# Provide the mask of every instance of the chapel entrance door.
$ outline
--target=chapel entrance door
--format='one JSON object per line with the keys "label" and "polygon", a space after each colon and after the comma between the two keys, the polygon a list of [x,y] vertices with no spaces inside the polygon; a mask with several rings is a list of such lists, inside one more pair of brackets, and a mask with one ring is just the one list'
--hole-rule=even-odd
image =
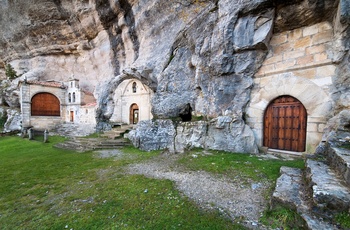
{"label": "chapel entrance door", "polygon": [[70,122],[74,122],[74,111],[70,111]]}
{"label": "chapel entrance door", "polygon": [[137,104],[132,104],[130,108],[130,124],[137,124],[139,120],[139,108]]}
{"label": "chapel entrance door", "polygon": [[306,133],[307,117],[307,113],[305,108],[301,102],[295,98],[290,96],[280,96],[271,102],[267,108],[265,112],[264,119],[264,134],[263,145],[270,148],[275,149],[299,152],[304,152],[306,144]]}

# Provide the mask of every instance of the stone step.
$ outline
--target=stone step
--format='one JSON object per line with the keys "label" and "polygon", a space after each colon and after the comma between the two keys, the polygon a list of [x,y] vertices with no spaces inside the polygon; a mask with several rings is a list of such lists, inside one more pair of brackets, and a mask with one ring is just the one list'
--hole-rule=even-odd
{"label": "stone step", "polygon": [[346,184],[345,180],[336,174],[336,172],[323,162],[308,159],[306,162],[306,178],[309,182],[312,192],[313,200],[317,208],[318,208],[324,212],[332,213],[337,212],[348,211],[350,207],[350,191]]}
{"label": "stone step", "polygon": [[283,166],[280,170],[281,176],[277,179],[276,186],[275,190],[271,198],[271,209],[279,205],[296,210],[299,214],[305,221],[307,228],[313,230],[327,229],[331,230],[333,229],[337,229],[336,227],[326,221],[321,217],[316,216],[313,212],[311,207],[309,206],[309,202],[303,181],[303,172],[299,169],[292,168]]}
{"label": "stone step", "polygon": [[112,142],[114,143],[108,142],[102,142],[96,145],[105,146],[123,146],[129,144],[129,142],[125,141],[121,142]]}
{"label": "stone step", "polygon": [[337,174],[341,175],[349,186],[350,186],[350,150],[347,149],[330,147],[327,152],[327,160],[330,166],[336,170]]}
{"label": "stone step", "polygon": [[74,137],[62,143],[56,144],[55,147],[66,149],[74,150],[80,152],[81,152],[98,149],[109,149],[120,148],[124,146],[129,146],[130,142],[125,139],[110,140],[103,138],[88,138]]}
{"label": "stone step", "polygon": [[93,149],[92,147],[88,145],[84,145],[80,143],[77,143],[73,141],[64,141],[66,142],[56,144],[54,147],[64,149],[70,150],[74,150],[80,152],[88,151]]}
{"label": "stone step", "polygon": [[110,139],[115,139],[122,136],[123,134],[129,130],[130,130],[134,127],[131,125],[123,125],[125,126],[120,126],[116,128],[112,128],[111,130],[107,131],[105,131],[102,135],[101,133],[101,137],[106,137]]}

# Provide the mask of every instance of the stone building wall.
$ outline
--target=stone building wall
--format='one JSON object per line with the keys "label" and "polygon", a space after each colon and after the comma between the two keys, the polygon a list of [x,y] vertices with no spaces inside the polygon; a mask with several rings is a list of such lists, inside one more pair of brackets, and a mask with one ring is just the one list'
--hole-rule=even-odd
{"label": "stone building wall", "polygon": [[[21,99],[22,123],[22,127],[27,127],[32,126],[38,129],[51,129],[61,122],[66,113],[66,109],[65,105],[66,99],[65,89],[63,88],[46,86],[34,84],[28,84],[23,82],[21,85],[21,93],[20,91]],[[33,96],[39,93],[46,93],[48,92],[52,94],[57,97],[60,102],[60,111],[61,117],[36,116],[31,116],[31,100]]]}
{"label": "stone building wall", "polygon": [[[95,117],[96,113],[96,102],[92,94],[84,91],[80,89],[78,80],[74,79],[68,82],[68,86],[58,82],[43,82],[35,81],[21,82],[20,92],[21,98],[22,124],[23,127],[33,127],[40,130],[48,129],[49,130],[55,129],[60,125],[64,123],[81,124],[88,125],[94,128],[96,125],[96,121]],[[60,116],[31,116],[31,106],[32,98],[39,93],[49,93],[57,97],[60,103]]]}
{"label": "stone building wall", "polygon": [[333,108],[333,102],[330,96],[330,88],[332,84],[332,79],[335,75],[336,65],[332,59],[334,55],[332,49],[334,43],[333,28],[332,24],[328,22],[323,22],[309,26],[280,33],[274,34],[270,42],[270,50],[259,71],[255,74],[253,91],[251,100],[247,110],[247,123],[253,130],[259,147],[263,145],[263,118],[265,110],[271,101],[279,96],[288,95],[296,98],[303,104],[307,111],[306,152],[312,153],[322,138],[323,130],[326,122]]}
{"label": "stone building wall", "polygon": [[80,112],[80,116],[79,118],[80,124],[85,124],[89,125],[96,126],[96,121],[95,117],[96,113],[96,103],[92,104],[90,104],[82,106],[81,105]]}
{"label": "stone building wall", "polygon": [[[128,124],[130,123],[130,108],[133,104],[137,104],[139,111],[139,121],[152,119],[151,108],[151,101],[152,91],[146,86],[139,81],[135,79],[125,80],[119,85],[115,91],[114,99],[115,105],[113,114],[110,120],[113,122],[116,122]],[[133,85],[134,81],[136,84],[136,93],[133,92]]]}

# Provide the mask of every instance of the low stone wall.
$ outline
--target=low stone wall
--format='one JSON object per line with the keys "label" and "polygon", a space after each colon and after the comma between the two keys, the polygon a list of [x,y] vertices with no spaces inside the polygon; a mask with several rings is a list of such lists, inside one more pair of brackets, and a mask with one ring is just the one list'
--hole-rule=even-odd
{"label": "low stone wall", "polygon": [[52,129],[57,125],[61,123],[62,123],[62,121],[61,117],[57,117],[39,116],[32,116],[31,119],[31,126],[38,130],[50,130]]}

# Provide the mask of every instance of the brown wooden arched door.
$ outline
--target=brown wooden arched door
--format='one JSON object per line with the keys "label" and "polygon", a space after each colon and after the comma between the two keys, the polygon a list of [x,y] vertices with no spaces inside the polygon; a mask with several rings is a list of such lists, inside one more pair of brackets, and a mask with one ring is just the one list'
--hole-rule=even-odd
{"label": "brown wooden arched door", "polygon": [[52,94],[48,93],[38,93],[32,97],[31,104],[31,115],[34,116],[60,116],[60,102],[58,98]]}
{"label": "brown wooden arched door", "polygon": [[263,145],[270,148],[290,151],[303,152],[305,151],[306,141],[306,133],[307,117],[307,113],[305,108],[301,102],[295,98],[290,96],[280,96],[271,102],[267,108],[265,112],[264,119],[264,136]]}
{"label": "brown wooden arched door", "polygon": [[139,120],[139,108],[137,104],[132,104],[130,107],[130,124],[137,124]]}

